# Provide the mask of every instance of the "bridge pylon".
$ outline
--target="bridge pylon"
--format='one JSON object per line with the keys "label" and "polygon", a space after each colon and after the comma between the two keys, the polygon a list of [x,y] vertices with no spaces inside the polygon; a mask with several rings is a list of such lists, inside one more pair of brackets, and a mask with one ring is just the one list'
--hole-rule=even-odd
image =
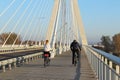
{"label": "bridge pylon", "polygon": [[78,0],[71,0],[71,5],[73,9],[73,11],[72,9],[73,13],[72,11],[73,15],[75,18],[77,22],[78,28],[79,30],[82,43],[82,45],[87,45],[88,44],[85,32],[84,27],[82,21],[82,17],[81,19],[80,12],[78,2]]}
{"label": "bridge pylon", "polygon": [[[67,14],[66,6],[69,6],[66,4],[66,0],[54,0],[54,4],[51,17],[48,27],[47,33],[46,35],[46,39],[50,41],[51,45],[52,49],[53,48],[55,47],[55,43],[56,39],[57,29],[59,25],[58,24],[60,23],[58,23],[60,15],[61,12],[59,11],[64,11],[62,12],[63,16],[62,14],[63,18],[62,16],[63,20],[62,18],[62,24],[66,24],[68,20],[66,18],[66,12]],[[79,41],[78,37],[79,38],[80,35],[81,39],[82,45],[86,45],[88,44],[87,41],[83,25],[82,20],[80,14],[80,12],[78,4],[78,0],[71,0],[70,7],[71,5],[71,11],[72,17],[74,17],[73,23],[75,24],[76,22],[76,25],[75,26],[71,26],[74,27],[71,29],[74,29],[75,27],[76,31],[74,32],[73,32]],[[66,31],[67,28],[65,27],[69,27],[68,24],[63,26],[64,28],[62,29],[64,29],[62,34],[64,37],[64,39],[62,43],[65,43],[61,46],[63,46],[63,50],[66,51],[67,47],[66,49],[67,41],[66,43],[67,39],[66,41],[67,37],[66,39],[67,32]],[[54,53],[53,58],[55,54],[55,50]],[[63,8],[60,7],[64,6],[63,7]],[[59,47],[61,47],[60,45]],[[62,4],[64,5],[61,5]],[[61,10],[62,9],[64,10]]]}

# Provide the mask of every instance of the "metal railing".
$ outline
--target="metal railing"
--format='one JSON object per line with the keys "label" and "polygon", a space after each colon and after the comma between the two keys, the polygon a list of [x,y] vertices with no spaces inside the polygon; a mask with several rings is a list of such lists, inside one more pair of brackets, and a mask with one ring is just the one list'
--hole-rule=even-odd
{"label": "metal railing", "polygon": [[86,46],[82,47],[84,48],[86,54],[90,64],[91,64],[91,66],[96,75],[96,76],[98,79],[99,80],[120,80],[120,58],[111,54],[105,52],[91,47],[92,46]]}
{"label": "metal railing", "polygon": [[41,57],[39,56],[42,56],[42,52],[37,52],[39,53],[29,54],[31,55],[26,55],[14,58],[4,60],[0,61],[0,68],[2,68],[3,72],[6,72],[6,68],[7,69],[11,70],[13,68],[17,68],[15,67],[20,65],[17,63],[19,63],[23,62],[21,63],[27,63],[31,61],[36,60]]}
{"label": "metal railing", "polygon": [[0,54],[5,54],[15,52],[19,52],[26,51],[35,50],[39,48],[40,49],[43,47],[39,46],[28,46],[18,47],[14,46],[16,47],[5,46],[7,47],[0,47]]}

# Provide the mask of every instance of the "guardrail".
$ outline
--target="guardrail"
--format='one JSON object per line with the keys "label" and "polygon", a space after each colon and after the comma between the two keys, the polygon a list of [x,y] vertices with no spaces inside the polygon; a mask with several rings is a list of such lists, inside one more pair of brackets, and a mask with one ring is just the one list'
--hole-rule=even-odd
{"label": "guardrail", "polygon": [[0,61],[0,67],[2,68],[3,72],[6,72],[6,68],[7,69],[11,70],[12,68],[16,68],[16,66],[20,66],[20,64],[28,63],[29,62],[37,59],[41,56],[42,52],[38,52],[40,53],[36,53],[28,55],[18,57],[5,60]]}
{"label": "guardrail", "polygon": [[[38,52],[40,53],[36,53],[28,55],[18,57],[5,60],[0,61],[0,68],[2,68],[3,72],[6,72],[6,68],[7,69],[11,70],[12,68],[16,68],[16,66],[19,66],[25,63],[27,63],[34,60],[39,58],[42,57],[43,52]],[[58,50],[55,49],[54,48],[52,52],[51,50],[51,58],[54,58],[54,56],[59,54]],[[34,48],[32,49],[37,49],[38,48]],[[27,49],[30,50],[31,50],[31,49]],[[8,53],[10,53],[9,51]]]}
{"label": "guardrail", "polygon": [[93,70],[96,74],[96,76],[98,79],[99,80],[120,80],[120,58],[113,55],[97,49],[93,48],[89,46],[83,46],[85,52],[89,61],[89,63],[90,63]]}
{"label": "guardrail", "polygon": [[40,46],[36,47],[32,46],[30,47],[0,47],[0,54],[4,54],[12,52],[16,52],[23,51],[31,50],[35,50],[39,48],[39,49],[43,47],[38,47]]}

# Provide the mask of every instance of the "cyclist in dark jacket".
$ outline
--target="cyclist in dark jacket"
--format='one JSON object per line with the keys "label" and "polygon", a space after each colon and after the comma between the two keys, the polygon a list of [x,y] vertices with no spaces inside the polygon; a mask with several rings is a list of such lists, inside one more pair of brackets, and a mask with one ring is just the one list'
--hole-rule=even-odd
{"label": "cyclist in dark jacket", "polygon": [[80,56],[79,54],[81,50],[81,48],[80,44],[75,40],[71,43],[70,48],[72,52],[72,64],[74,64],[74,57],[76,53],[77,55],[78,60]]}

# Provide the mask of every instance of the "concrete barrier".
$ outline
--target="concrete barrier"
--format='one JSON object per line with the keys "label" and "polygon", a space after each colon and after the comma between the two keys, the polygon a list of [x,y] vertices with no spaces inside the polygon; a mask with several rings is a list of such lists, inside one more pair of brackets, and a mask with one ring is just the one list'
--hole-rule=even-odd
{"label": "concrete barrier", "polygon": [[[18,67],[20,64],[27,63],[28,60],[29,62],[35,60],[39,58],[39,56],[43,53],[41,52],[38,53],[32,54],[18,57],[5,60],[0,61],[0,67],[2,67],[3,72],[6,72],[7,67],[10,71],[12,68],[12,64],[13,64],[15,68],[17,64]],[[8,64],[8,68],[7,66]]]}
{"label": "concrete barrier", "polygon": [[43,48],[38,46],[37,47],[35,46],[31,47],[0,47],[0,54],[4,54],[12,52],[24,51],[31,50],[35,50],[39,48]]}

